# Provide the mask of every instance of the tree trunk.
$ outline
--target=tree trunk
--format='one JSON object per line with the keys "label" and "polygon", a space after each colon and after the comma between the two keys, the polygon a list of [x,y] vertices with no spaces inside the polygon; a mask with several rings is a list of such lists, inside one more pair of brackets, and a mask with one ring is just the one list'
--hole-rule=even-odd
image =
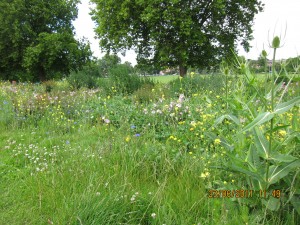
{"label": "tree trunk", "polygon": [[45,70],[41,65],[39,69],[39,75],[38,73],[39,77],[39,81],[42,82],[46,81],[46,74]]}
{"label": "tree trunk", "polygon": [[185,77],[187,73],[187,67],[182,65],[179,65],[179,69],[180,77]]}

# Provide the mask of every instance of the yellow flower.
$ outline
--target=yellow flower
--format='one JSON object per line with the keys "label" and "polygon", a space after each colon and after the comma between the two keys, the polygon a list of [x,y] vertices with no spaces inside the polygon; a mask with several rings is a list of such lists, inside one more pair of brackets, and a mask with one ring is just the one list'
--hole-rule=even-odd
{"label": "yellow flower", "polygon": [[205,178],[209,176],[211,174],[208,172],[204,172],[206,173],[201,173],[200,177],[203,178]]}
{"label": "yellow flower", "polygon": [[131,138],[129,137],[131,136],[127,136],[125,140],[127,142],[129,142]]}
{"label": "yellow flower", "polygon": [[286,136],[287,132],[285,130],[281,130],[277,133],[279,133],[279,136],[284,137]]}
{"label": "yellow flower", "polygon": [[219,145],[221,142],[222,141],[218,138],[214,140],[214,144],[217,145]]}

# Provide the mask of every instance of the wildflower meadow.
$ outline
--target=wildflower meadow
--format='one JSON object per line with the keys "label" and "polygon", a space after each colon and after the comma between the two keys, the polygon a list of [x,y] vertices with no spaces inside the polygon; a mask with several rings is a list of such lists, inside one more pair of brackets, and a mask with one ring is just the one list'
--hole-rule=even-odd
{"label": "wildflower meadow", "polygon": [[271,74],[253,74],[246,63],[238,62],[236,70],[222,65],[219,73],[208,75],[191,72],[184,78],[175,77],[165,82],[159,82],[159,77],[142,82],[138,88],[124,93],[127,86],[122,84],[122,79],[98,78],[98,87],[90,88],[83,87],[73,88],[66,79],[37,84],[1,82],[0,99],[0,224],[75,224],[79,225],[104,224],[206,225],[225,224],[238,225],[245,224],[277,224],[295,225],[300,224],[300,121],[300,83],[299,74],[285,74],[288,80],[280,80],[276,70]]}

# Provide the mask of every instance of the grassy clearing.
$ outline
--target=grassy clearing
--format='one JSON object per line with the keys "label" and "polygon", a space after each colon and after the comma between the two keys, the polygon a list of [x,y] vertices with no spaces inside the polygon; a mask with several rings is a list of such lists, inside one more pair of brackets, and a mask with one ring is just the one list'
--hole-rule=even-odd
{"label": "grassy clearing", "polygon": [[162,83],[164,84],[169,83],[169,82],[174,80],[178,78],[180,76],[178,75],[165,75],[163,76],[152,76],[151,79],[152,79],[156,82]]}
{"label": "grassy clearing", "polygon": [[[298,100],[285,105],[286,107],[274,116],[272,138],[276,160],[270,160],[270,171],[290,163],[273,183],[269,182],[266,197],[262,195],[264,189],[256,186],[264,183],[259,174],[264,173],[266,160],[263,152],[258,149],[267,146],[270,139],[268,105],[264,106],[264,101],[269,101],[269,88],[273,85],[262,77],[249,83],[245,77],[232,75],[224,76],[204,76],[197,75],[184,79],[175,79],[169,83],[156,85],[130,95],[120,95],[114,86],[112,94],[107,95],[100,89],[91,90],[82,88],[73,92],[67,88],[65,81],[56,83],[51,92],[46,92],[45,85],[23,84],[13,85],[2,82],[0,96],[0,147],[1,151],[0,174],[0,224],[185,224],[279,224],[294,225],[299,224],[297,201],[299,197],[299,168],[296,164],[299,159],[299,140],[300,118]],[[299,83],[292,81],[288,84],[280,84],[276,87],[276,102],[289,102],[300,94]],[[253,190],[252,195],[242,197],[226,195],[222,196],[225,190]],[[280,190],[281,196],[277,198],[272,197],[273,190]],[[176,76],[165,76],[160,78],[163,82]],[[261,115],[267,115],[264,120],[256,121]],[[145,92],[148,96],[137,99],[140,94]]]}

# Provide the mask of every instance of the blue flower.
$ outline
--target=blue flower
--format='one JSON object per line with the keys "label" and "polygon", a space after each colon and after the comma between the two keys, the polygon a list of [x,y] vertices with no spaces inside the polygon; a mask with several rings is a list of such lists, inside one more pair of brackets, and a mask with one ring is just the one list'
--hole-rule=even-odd
{"label": "blue flower", "polygon": [[137,133],[138,134],[135,134],[136,137],[140,137],[141,135]]}
{"label": "blue flower", "polygon": [[131,129],[135,129],[137,127],[135,125],[131,125]]}

